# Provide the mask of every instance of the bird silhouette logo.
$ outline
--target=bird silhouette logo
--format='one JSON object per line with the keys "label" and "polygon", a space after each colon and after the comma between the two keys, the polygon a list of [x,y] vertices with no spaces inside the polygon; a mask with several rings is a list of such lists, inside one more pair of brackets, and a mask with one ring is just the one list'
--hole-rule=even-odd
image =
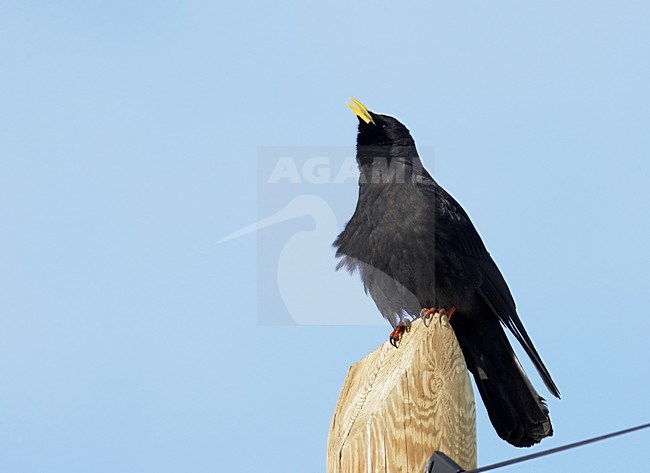
{"label": "bird silhouette logo", "polygon": [[[276,291],[282,306],[267,303],[272,297],[258,299],[258,320],[264,324],[287,323],[301,325],[380,325],[381,321],[374,314],[374,306],[370,300],[360,295],[355,285],[350,283],[350,276],[345,272],[334,271],[336,264],[331,243],[340,230],[338,219],[329,203],[321,195],[303,194],[294,197],[279,210],[220,239],[219,244],[254,233],[258,240],[258,272],[258,296]],[[288,232],[273,232],[271,237],[264,233],[267,228],[284,226],[289,228]],[[302,221],[296,230],[296,220]]]}

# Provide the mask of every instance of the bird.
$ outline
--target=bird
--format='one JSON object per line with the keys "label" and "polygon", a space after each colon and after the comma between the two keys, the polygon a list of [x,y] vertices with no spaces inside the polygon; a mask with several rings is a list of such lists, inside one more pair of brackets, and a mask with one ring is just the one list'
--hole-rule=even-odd
{"label": "bird", "polygon": [[403,333],[417,317],[426,320],[434,314],[447,316],[456,336],[467,366],[474,379],[496,433],[505,441],[517,447],[529,447],[552,435],[553,430],[546,401],[536,391],[523,369],[503,329],[509,329],[528,355],[549,391],[559,399],[560,393],[524,327],[505,279],[493,260],[471,220],[458,202],[434,180],[424,167],[409,129],[395,118],[369,111],[357,98],[347,104],[358,119],[356,158],[359,170],[359,191],[357,205],[351,218],[333,243],[338,261],[337,270],[343,268],[360,275],[365,291],[374,301],[380,313],[394,327],[389,339],[396,348]]}

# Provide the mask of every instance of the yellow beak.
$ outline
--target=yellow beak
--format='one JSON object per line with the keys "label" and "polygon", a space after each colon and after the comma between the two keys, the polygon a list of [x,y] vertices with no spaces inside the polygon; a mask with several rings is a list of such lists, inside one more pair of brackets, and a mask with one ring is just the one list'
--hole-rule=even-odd
{"label": "yellow beak", "polygon": [[372,123],[374,125],[375,123],[367,108],[358,100],[351,97],[352,103],[347,103],[347,105],[357,117],[361,118],[366,124]]}

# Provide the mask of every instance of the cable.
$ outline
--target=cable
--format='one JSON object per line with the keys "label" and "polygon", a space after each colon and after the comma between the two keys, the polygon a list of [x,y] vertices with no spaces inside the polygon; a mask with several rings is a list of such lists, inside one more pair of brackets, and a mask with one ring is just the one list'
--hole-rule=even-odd
{"label": "cable", "polygon": [[468,470],[464,473],[479,473],[499,468],[545,456],[603,440],[640,430],[650,427],[650,423],[640,425],[603,435],[557,447],[531,454],[496,463],[471,470]]}

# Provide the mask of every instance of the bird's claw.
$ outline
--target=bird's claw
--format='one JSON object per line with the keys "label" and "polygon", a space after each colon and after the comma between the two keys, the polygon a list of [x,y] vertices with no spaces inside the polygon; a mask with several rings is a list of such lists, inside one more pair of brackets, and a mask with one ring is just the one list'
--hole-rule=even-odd
{"label": "bird's claw", "polygon": [[456,310],[455,306],[453,306],[448,309],[444,309],[444,308],[439,311],[440,316],[445,315],[447,316],[447,320],[450,321],[452,316],[456,311]]}
{"label": "bird's claw", "polygon": [[432,317],[432,315],[438,311],[438,309],[434,308],[423,308],[420,313],[420,318],[422,319],[424,327],[429,327],[430,325],[430,321]]}
{"label": "bird's claw", "polygon": [[389,336],[389,342],[393,347],[397,348],[399,347],[399,343],[402,335],[405,331],[408,332],[409,328],[404,326],[397,326],[391,333]]}
{"label": "bird's claw", "polygon": [[448,309],[442,308],[438,309],[434,307],[430,308],[423,308],[420,313],[420,317],[423,321],[423,324],[427,327],[429,327],[431,318],[434,313],[441,317],[446,314],[448,320],[450,320],[453,315],[457,309],[453,306]]}

